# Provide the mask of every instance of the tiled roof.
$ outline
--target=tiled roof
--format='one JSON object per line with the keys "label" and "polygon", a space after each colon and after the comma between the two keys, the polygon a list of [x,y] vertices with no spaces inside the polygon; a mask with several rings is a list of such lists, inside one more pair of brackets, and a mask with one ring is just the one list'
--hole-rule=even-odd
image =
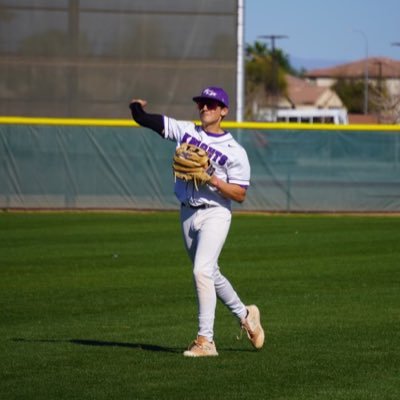
{"label": "tiled roof", "polygon": [[330,88],[317,86],[314,84],[310,83],[303,79],[298,78],[291,75],[286,75],[287,87],[287,95],[288,99],[295,107],[302,106],[329,107],[333,107],[343,106],[337,95]]}
{"label": "tiled roof", "polygon": [[309,78],[362,78],[365,74],[366,61],[368,61],[368,76],[371,78],[393,78],[400,79],[400,61],[395,60],[383,57],[370,57],[370,58],[344,64],[329,68],[311,70],[304,75]]}
{"label": "tiled roof", "polygon": [[[279,107],[284,109],[291,108],[340,108],[344,107],[342,102],[336,93],[330,87],[321,87],[307,81],[288,74],[285,75],[287,86],[285,93],[281,93],[279,97]],[[255,101],[259,107],[267,107],[271,105],[271,100],[266,93],[264,88],[260,86],[253,94],[253,101]]]}
{"label": "tiled roof", "polygon": [[287,87],[287,93],[289,98],[292,103],[297,104],[314,104],[327,89],[327,88],[317,86],[309,83],[304,80],[290,75],[286,75]]}

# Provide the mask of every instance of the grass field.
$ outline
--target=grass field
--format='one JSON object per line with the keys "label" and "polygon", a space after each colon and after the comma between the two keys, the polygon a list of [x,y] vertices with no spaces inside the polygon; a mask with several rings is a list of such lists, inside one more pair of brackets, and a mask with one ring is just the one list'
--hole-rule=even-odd
{"label": "grass field", "polygon": [[218,303],[215,339],[220,356],[209,359],[186,359],[181,354],[197,332],[196,305],[189,262],[183,249],[177,213],[168,212],[143,214],[8,214],[0,213],[0,399],[294,399],[400,399],[400,217],[235,215],[230,235],[221,257],[221,267],[246,303],[255,303],[260,307],[267,336],[264,350],[254,351],[246,339],[238,340],[239,324],[222,305]]}

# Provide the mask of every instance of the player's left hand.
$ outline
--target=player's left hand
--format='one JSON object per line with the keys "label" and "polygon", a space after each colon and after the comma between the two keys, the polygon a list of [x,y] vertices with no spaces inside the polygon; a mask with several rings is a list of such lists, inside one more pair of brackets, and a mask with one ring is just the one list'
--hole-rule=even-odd
{"label": "player's left hand", "polygon": [[198,184],[205,184],[210,181],[215,169],[212,166],[206,151],[194,145],[186,143],[182,143],[176,150],[173,160],[173,169],[175,178],[182,179],[186,181],[193,181],[196,189],[198,189]]}

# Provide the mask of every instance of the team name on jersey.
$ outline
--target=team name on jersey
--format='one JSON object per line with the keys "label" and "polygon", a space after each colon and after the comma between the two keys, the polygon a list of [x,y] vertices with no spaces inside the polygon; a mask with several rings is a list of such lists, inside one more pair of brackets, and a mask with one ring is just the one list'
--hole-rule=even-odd
{"label": "team name on jersey", "polygon": [[228,157],[221,152],[217,150],[198,139],[197,139],[189,134],[190,133],[185,133],[183,137],[182,138],[182,143],[187,143],[192,144],[201,148],[206,151],[211,161],[215,162],[222,166],[225,165],[228,160]]}

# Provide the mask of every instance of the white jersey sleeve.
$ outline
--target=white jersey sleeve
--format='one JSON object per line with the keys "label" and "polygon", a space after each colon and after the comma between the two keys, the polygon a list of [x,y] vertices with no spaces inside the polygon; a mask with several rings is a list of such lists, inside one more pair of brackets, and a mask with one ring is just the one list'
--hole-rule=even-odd
{"label": "white jersey sleeve", "polygon": [[236,144],[237,148],[235,152],[235,157],[228,163],[227,174],[227,182],[236,184],[247,188],[250,184],[250,165],[246,151],[240,145]]}
{"label": "white jersey sleeve", "polygon": [[195,123],[188,121],[180,121],[164,116],[164,137],[169,140],[178,142],[180,144],[186,132],[195,130]]}

